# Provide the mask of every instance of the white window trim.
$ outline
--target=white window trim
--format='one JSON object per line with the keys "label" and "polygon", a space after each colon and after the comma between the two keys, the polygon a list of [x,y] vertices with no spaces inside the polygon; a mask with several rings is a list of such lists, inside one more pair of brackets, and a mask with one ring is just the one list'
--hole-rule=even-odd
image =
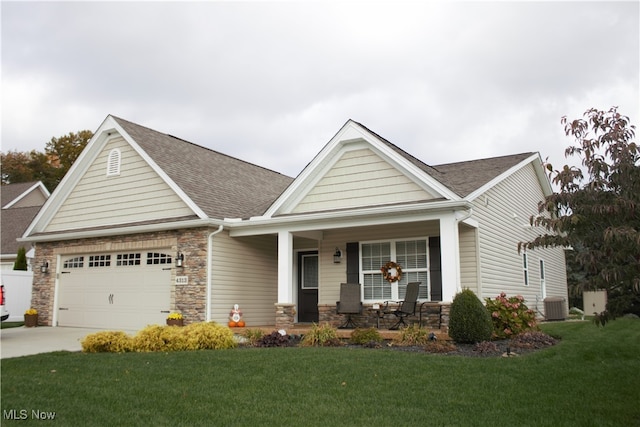
{"label": "white window trim", "polygon": [[121,152],[118,148],[113,148],[109,153],[107,161],[106,175],[107,177],[112,176],[119,176],[121,168]]}
{"label": "white window trim", "polygon": [[[429,289],[430,284],[429,275],[430,271],[429,256],[429,236],[423,236],[419,237],[413,237],[397,239],[384,239],[359,242],[359,280],[361,284],[363,299],[364,303],[384,302],[379,299],[364,299],[364,274],[376,274],[380,273],[379,270],[368,270],[365,272],[363,268],[362,257],[362,246],[367,244],[386,243],[390,243],[390,260],[395,262],[397,261],[396,248],[396,243],[403,241],[413,241],[424,240],[426,243],[426,257],[427,265],[426,269],[427,277],[427,288]],[[398,289],[398,281],[391,283],[391,294],[390,301],[400,301]],[[403,274],[409,272],[418,272],[425,269],[410,269],[402,267]],[[421,301],[425,301],[425,299],[418,299]]]}
{"label": "white window trim", "polygon": [[546,299],[546,264],[544,259],[540,258],[539,261],[539,266],[540,272],[539,270],[540,278],[540,287],[543,300],[545,297]]}
{"label": "white window trim", "polygon": [[528,261],[528,257],[526,252],[523,252],[522,257],[522,264],[523,272],[524,286],[529,286],[530,282]]}

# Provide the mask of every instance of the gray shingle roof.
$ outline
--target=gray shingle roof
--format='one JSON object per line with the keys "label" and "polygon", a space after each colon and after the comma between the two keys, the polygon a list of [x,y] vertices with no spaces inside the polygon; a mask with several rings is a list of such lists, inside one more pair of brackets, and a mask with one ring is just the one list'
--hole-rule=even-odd
{"label": "gray shingle roof", "polygon": [[366,127],[359,123],[357,124],[378,137],[381,141],[435,179],[463,198],[481,187],[519,163],[536,153],[530,152],[504,156],[431,166],[416,158]]}
{"label": "gray shingle roof", "polygon": [[19,196],[32,187],[38,183],[38,181],[31,181],[33,182],[15,183],[9,184],[1,186],[1,191],[0,202],[2,207],[10,203]]}
{"label": "gray shingle roof", "polygon": [[1,236],[1,254],[16,254],[19,247],[24,246],[28,249],[25,243],[19,243],[15,240],[22,235],[40,210],[42,206],[34,206],[32,207],[12,208],[0,210]]}
{"label": "gray shingle roof", "polygon": [[287,187],[293,180],[293,178],[183,140],[136,124],[117,117],[112,116],[174,182],[211,218],[244,218],[262,215],[268,207]]}

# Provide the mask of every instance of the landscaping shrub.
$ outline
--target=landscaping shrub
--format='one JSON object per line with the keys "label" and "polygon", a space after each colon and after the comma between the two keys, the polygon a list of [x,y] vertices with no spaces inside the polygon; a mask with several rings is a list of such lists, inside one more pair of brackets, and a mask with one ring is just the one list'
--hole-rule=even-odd
{"label": "landscaping shrub", "polygon": [[404,346],[409,346],[424,345],[428,342],[429,338],[429,330],[419,328],[413,325],[407,327],[400,330],[400,334],[393,340],[393,345]]}
{"label": "landscaping shrub", "polygon": [[258,347],[285,347],[290,346],[290,337],[288,334],[284,334],[284,335],[277,331],[273,331],[272,333],[267,335],[263,335],[259,340],[257,340],[255,345]]}
{"label": "landscaping shrub", "polygon": [[257,346],[258,342],[263,338],[264,334],[264,332],[260,329],[247,329],[244,334],[245,337],[248,341],[250,345]]}
{"label": "landscaping shrub", "polygon": [[492,325],[491,318],[488,311],[482,303],[470,289],[466,289],[455,296],[450,309],[449,328],[449,336],[455,341],[461,343],[474,343],[484,341],[491,339],[492,333]]}
{"label": "landscaping shrub", "polygon": [[531,349],[538,349],[543,348],[554,345],[558,342],[556,339],[540,331],[528,331],[530,332],[525,332],[514,337],[511,341],[511,346],[516,348]]}
{"label": "landscaping shrub", "polygon": [[433,340],[427,342],[424,347],[426,352],[433,353],[448,353],[453,352],[457,350],[457,348],[454,343],[444,340]]}
{"label": "landscaping shrub", "polygon": [[537,329],[537,325],[534,311],[529,309],[524,303],[524,298],[520,295],[507,298],[506,294],[503,292],[494,300],[489,298],[485,298],[486,308],[491,315],[493,327],[493,337],[502,339],[510,337],[532,329]]}
{"label": "landscaping shrub", "polygon": [[109,352],[120,353],[132,351],[132,341],[130,336],[121,331],[100,331],[86,336],[81,340],[82,351],[86,353],[92,353]]}
{"label": "landscaping shrub", "polygon": [[498,353],[501,351],[500,350],[497,345],[493,342],[489,341],[484,341],[475,344],[473,351],[476,352],[480,354],[489,354]]}
{"label": "landscaping shrub", "polygon": [[170,351],[179,351],[189,349],[186,340],[183,328],[157,325],[149,325],[137,333],[133,338],[133,347],[134,351],[141,352]]}
{"label": "landscaping shrub", "polygon": [[178,329],[183,329],[186,336],[186,347],[190,350],[213,349],[227,349],[234,348],[238,345],[234,338],[234,335],[230,328],[214,322],[201,322],[199,323],[193,323],[183,328],[175,328]]}
{"label": "landscaping shrub", "polygon": [[353,344],[358,344],[362,345],[372,343],[372,342],[379,343],[384,340],[377,329],[372,327],[364,329],[360,328],[356,328],[352,333],[350,340]]}
{"label": "landscaping shrub", "polygon": [[337,335],[337,330],[328,324],[325,324],[320,326],[314,323],[310,331],[306,334],[304,336],[301,342],[301,346],[338,346],[342,344]]}

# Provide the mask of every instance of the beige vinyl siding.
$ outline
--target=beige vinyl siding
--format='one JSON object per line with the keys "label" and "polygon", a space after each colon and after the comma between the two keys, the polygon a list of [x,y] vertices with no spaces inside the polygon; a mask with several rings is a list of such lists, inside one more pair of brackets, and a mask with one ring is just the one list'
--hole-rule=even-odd
{"label": "beige vinyl siding", "polygon": [[298,213],[367,206],[433,199],[433,195],[426,192],[402,173],[368,148],[346,152],[292,211]]}
{"label": "beige vinyl siding", "polygon": [[529,286],[524,285],[522,258],[517,249],[518,242],[532,239],[543,230],[528,227],[530,216],[536,214],[538,202],[545,198],[537,179],[533,166],[529,164],[489,190],[474,201],[474,217],[480,224],[478,232],[479,240],[481,281],[479,298],[489,297],[494,298],[503,291],[510,295],[523,295],[529,308],[534,308],[542,296],[539,284],[539,257],[546,261],[547,285],[547,295],[567,297],[566,274],[564,267],[564,253],[562,249],[538,249],[529,252]]}
{"label": "beige vinyl siding", "polygon": [[347,229],[328,230],[324,232],[324,239],[320,242],[319,259],[319,275],[320,279],[319,296],[319,304],[335,304],[339,297],[339,287],[341,283],[346,281],[346,257],[343,257],[342,262],[338,264],[333,263],[333,254],[336,247],[340,248],[345,255],[345,247],[347,242],[360,242],[364,241],[430,237],[439,235],[439,224],[436,220],[428,222],[401,224],[390,226],[376,226]]}
{"label": "beige vinyl siding", "polygon": [[460,271],[461,285],[462,289],[470,289],[478,294],[478,264],[477,241],[477,230],[478,229],[461,224],[459,228],[460,265]]}
{"label": "beige vinyl siding", "polygon": [[212,262],[213,268],[211,301],[212,315],[212,320],[226,324],[231,310],[234,304],[238,304],[243,312],[243,317],[248,327],[275,324],[275,304],[277,300],[277,280],[278,272],[277,249],[277,236],[263,236],[230,238],[227,230],[213,237]]}
{"label": "beige vinyl siding", "polygon": [[[54,216],[45,231],[48,232],[160,219],[192,215],[193,212],[128,143],[121,137],[106,144],[104,148]],[[119,175],[106,177],[107,161],[110,150],[118,148],[121,152],[121,167]]]}

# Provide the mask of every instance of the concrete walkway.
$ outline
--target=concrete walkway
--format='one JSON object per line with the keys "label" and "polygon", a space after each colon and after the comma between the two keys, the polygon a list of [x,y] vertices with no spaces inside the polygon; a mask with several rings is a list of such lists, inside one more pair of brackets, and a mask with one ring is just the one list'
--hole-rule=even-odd
{"label": "concrete walkway", "polygon": [[9,328],[0,330],[0,358],[3,359],[57,351],[70,351],[74,352],[81,351],[81,346],[80,341],[87,335],[99,331],[98,329],[63,327],[52,327],[41,326],[32,328],[23,327]]}

